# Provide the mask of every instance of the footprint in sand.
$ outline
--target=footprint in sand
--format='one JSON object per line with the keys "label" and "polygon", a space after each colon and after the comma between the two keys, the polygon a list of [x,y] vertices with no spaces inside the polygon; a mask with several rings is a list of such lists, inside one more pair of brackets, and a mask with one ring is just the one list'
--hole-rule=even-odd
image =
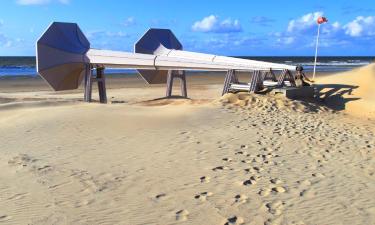
{"label": "footprint in sand", "polygon": [[8,159],[8,164],[11,165],[19,165],[23,167],[25,167],[31,164],[32,163],[36,162],[37,160],[30,157],[29,155],[25,154],[20,154],[14,157],[9,160]]}
{"label": "footprint in sand", "polygon": [[309,189],[303,189],[299,194],[300,197],[304,197],[311,198],[315,196],[315,194]]}
{"label": "footprint in sand", "polygon": [[275,201],[271,203],[268,203],[265,205],[270,213],[274,215],[278,215],[282,214],[282,210],[284,205],[285,205],[285,203],[279,200]]}
{"label": "footprint in sand", "polygon": [[241,145],[240,148],[243,149],[247,149],[249,147],[246,145]]}
{"label": "footprint in sand", "polygon": [[278,187],[274,187],[272,188],[272,192],[281,193],[282,193],[286,192],[286,188],[279,186]]}
{"label": "footprint in sand", "polygon": [[259,167],[255,167],[257,166],[253,167],[254,170],[258,172],[258,173],[263,171],[264,169]]}
{"label": "footprint in sand", "polygon": [[155,197],[155,199],[160,199],[166,197],[166,194],[164,193],[160,193],[162,194],[157,194]]}
{"label": "footprint in sand", "polygon": [[323,178],[326,176],[324,174],[320,173],[313,173],[312,176],[314,177]]}
{"label": "footprint in sand", "polygon": [[0,222],[4,222],[9,220],[10,218],[11,220],[11,217],[7,215],[1,215],[0,213]]}
{"label": "footprint in sand", "polygon": [[243,184],[243,185],[247,186],[256,184],[258,179],[260,179],[254,176],[251,176],[249,179],[244,181]]}
{"label": "footprint in sand", "polygon": [[234,203],[237,203],[242,204],[247,202],[248,197],[244,195],[237,194],[234,198]]}
{"label": "footprint in sand", "polygon": [[238,151],[234,153],[236,154],[234,155],[245,155],[248,153],[244,151]]}
{"label": "footprint in sand", "polygon": [[200,182],[203,183],[209,183],[210,181],[210,177],[206,176],[202,176],[201,178],[200,176]]}
{"label": "footprint in sand", "polygon": [[214,168],[211,170],[216,171],[222,171],[226,169],[228,169],[228,167],[220,166],[218,166]]}
{"label": "footprint in sand", "polygon": [[177,211],[175,217],[177,221],[186,221],[188,217],[189,213],[187,210],[184,209],[182,210]]}
{"label": "footprint in sand", "polygon": [[263,189],[261,189],[258,194],[263,197],[269,196],[271,192],[271,189],[265,188]]}
{"label": "footprint in sand", "polygon": [[212,196],[214,194],[210,192],[203,192],[194,196],[195,199],[198,199],[202,201],[206,201],[208,197]]}
{"label": "footprint in sand", "polygon": [[224,225],[239,225],[244,224],[244,219],[240,217],[234,216],[230,216],[232,217],[227,218],[227,220]]}
{"label": "footprint in sand", "polygon": [[279,179],[277,178],[274,178],[270,179],[270,182],[273,184],[280,184],[283,182]]}

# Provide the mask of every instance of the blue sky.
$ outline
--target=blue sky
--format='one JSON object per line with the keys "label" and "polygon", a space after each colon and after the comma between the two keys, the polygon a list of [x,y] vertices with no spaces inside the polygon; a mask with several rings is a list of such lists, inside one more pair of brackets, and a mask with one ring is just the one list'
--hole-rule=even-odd
{"label": "blue sky", "polygon": [[52,21],[77,22],[86,35],[94,48],[128,51],[132,51],[134,43],[149,27],[168,28],[173,31],[183,45],[185,50],[227,55],[276,56],[304,55],[308,56],[314,54],[314,44],[317,28],[315,19],[322,14],[328,18],[329,23],[322,25],[320,55],[375,55],[375,0],[299,1],[295,0],[287,1],[272,0],[254,1],[244,0],[230,1],[192,0],[188,1],[156,0],[105,0],[5,0],[1,3],[0,24],[0,55],[35,55],[35,42]]}

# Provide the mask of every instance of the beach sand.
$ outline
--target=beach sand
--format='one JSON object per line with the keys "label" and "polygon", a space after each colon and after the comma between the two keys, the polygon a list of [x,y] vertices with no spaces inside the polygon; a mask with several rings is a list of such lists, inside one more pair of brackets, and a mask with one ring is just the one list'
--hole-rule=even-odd
{"label": "beach sand", "polygon": [[[139,77],[107,79],[109,104],[87,103],[82,102],[82,90],[53,93],[41,79],[0,81],[0,224],[222,224],[375,224],[375,133],[375,122],[370,113],[361,116],[348,109],[357,101],[340,101],[340,107],[335,107],[328,97],[325,101],[309,102],[288,100],[278,96],[249,95],[245,93],[221,95],[223,74],[212,74],[205,76],[190,76],[188,94],[191,99],[163,99],[165,89],[164,85],[146,86]],[[354,94],[370,103],[372,95],[364,90]],[[323,84],[341,84],[339,79],[344,76],[337,75]],[[360,73],[369,71],[369,66]],[[339,93],[344,100],[348,97]]]}

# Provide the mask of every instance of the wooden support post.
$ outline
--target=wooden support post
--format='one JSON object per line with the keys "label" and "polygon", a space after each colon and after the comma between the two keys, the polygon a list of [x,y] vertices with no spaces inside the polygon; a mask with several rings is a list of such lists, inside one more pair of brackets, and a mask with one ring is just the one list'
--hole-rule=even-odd
{"label": "wooden support post", "polygon": [[166,97],[172,97],[173,82],[175,78],[181,79],[180,80],[181,96],[185,98],[187,98],[187,91],[186,76],[185,71],[178,71],[170,70],[168,71],[167,80]]}
{"label": "wooden support post", "polygon": [[260,89],[259,84],[259,83],[261,79],[260,71],[255,71],[254,70],[253,75],[250,82],[249,91],[250,93],[254,93]]}
{"label": "wooden support post", "polygon": [[288,70],[283,70],[279,78],[278,77],[278,81],[277,86],[280,87],[284,85],[285,75],[286,77],[287,71]]}
{"label": "wooden support post", "polygon": [[187,91],[186,76],[185,71],[180,71],[181,75],[180,73],[180,86],[182,94],[183,97],[186,98],[187,98]]}
{"label": "wooden support post", "polygon": [[263,83],[268,72],[266,71],[260,71],[258,77],[259,75],[257,83],[257,89],[256,87],[257,91],[258,91],[264,88],[264,84]]}
{"label": "wooden support post", "polygon": [[172,95],[173,79],[173,72],[174,71],[170,70],[168,72],[167,78],[167,82],[166,97],[171,97]]}
{"label": "wooden support post", "polygon": [[267,71],[264,79],[266,80],[270,80],[276,82],[277,82],[277,80],[276,76],[273,71],[271,68],[268,72]]}
{"label": "wooden support post", "polygon": [[226,76],[225,75],[224,85],[223,89],[222,94],[223,95],[229,92],[230,87],[232,83],[238,83],[238,79],[236,75],[235,70],[228,70]]}
{"label": "wooden support post", "polygon": [[104,67],[97,67],[96,70],[96,75],[95,79],[92,75],[92,69],[91,65],[87,65],[85,77],[85,81],[84,86],[85,87],[84,94],[84,101],[87,102],[91,102],[92,100],[92,84],[95,80],[98,84],[98,88],[100,103],[107,103],[106,87],[105,82]]}
{"label": "wooden support post", "polygon": [[84,99],[85,102],[91,102],[92,98],[92,74],[91,65],[87,64],[89,65],[86,65],[85,82]]}
{"label": "wooden support post", "polygon": [[96,75],[96,79],[98,86],[99,95],[100,103],[107,103],[106,87],[105,82],[104,67],[97,67],[96,69],[97,73]]}
{"label": "wooden support post", "polygon": [[280,87],[284,86],[286,84],[283,82],[288,81],[289,81],[291,86],[294,87],[296,86],[295,79],[292,73],[288,70],[283,70],[280,77],[279,77],[277,86]]}

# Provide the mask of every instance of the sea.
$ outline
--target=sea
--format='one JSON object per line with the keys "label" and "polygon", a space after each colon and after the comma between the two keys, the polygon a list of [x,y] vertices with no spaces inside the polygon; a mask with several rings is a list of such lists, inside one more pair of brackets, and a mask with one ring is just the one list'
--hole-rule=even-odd
{"label": "sea", "polygon": [[[346,71],[375,62],[375,56],[360,56],[362,57],[354,56],[323,56],[318,58],[316,72],[337,72]],[[36,69],[35,62],[36,62],[35,57],[0,57],[0,77],[4,78],[6,77],[29,76],[34,77],[38,76]],[[305,71],[309,72],[313,70],[314,61],[314,57],[304,56],[305,57],[297,56],[268,56],[264,57],[250,56],[236,56],[240,58],[256,60],[293,65],[302,65]],[[136,72],[134,70],[122,69],[113,69],[109,68],[105,70],[107,74],[131,74]]]}

